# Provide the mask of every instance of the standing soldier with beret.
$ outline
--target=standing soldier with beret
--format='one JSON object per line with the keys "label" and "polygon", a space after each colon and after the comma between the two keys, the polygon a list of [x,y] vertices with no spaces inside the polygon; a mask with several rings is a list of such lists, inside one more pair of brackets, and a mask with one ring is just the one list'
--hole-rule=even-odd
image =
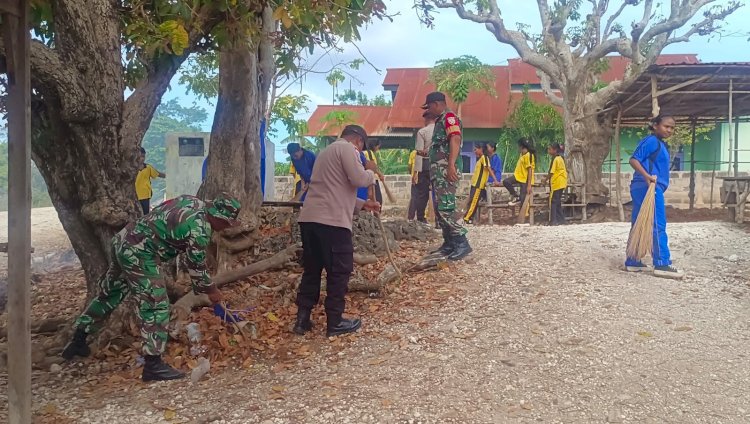
{"label": "standing soldier with beret", "polygon": [[432,92],[426,96],[426,101],[421,107],[437,117],[432,138],[432,145],[429,152],[430,160],[430,173],[431,181],[437,200],[436,219],[442,230],[444,242],[440,248],[433,252],[454,261],[461,260],[473,251],[466,237],[467,231],[463,226],[460,218],[456,219],[456,191],[460,176],[457,169],[462,143],[462,124],[458,116],[447,108],[445,95],[440,92]]}

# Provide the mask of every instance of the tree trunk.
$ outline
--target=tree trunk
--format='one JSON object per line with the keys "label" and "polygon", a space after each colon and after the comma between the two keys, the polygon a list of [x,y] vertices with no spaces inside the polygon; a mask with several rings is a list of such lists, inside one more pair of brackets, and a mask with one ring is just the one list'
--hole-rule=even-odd
{"label": "tree trunk", "polygon": [[604,204],[608,201],[608,189],[602,182],[602,165],[609,152],[609,142],[612,136],[611,124],[612,118],[609,114],[603,119],[597,116],[597,108],[590,105],[584,105],[585,94],[565,102],[563,109],[564,113],[564,130],[567,155],[566,162],[570,182],[586,184],[587,203]]}
{"label": "tree trunk", "polygon": [[260,179],[260,123],[264,116],[274,64],[269,31],[273,30],[272,11],[267,7],[262,14],[264,31],[260,42],[252,43],[248,40],[239,40],[221,51],[219,57],[219,91],[216,111],[212,127],[210,152],[206,179],[200,190],[200,196],[209,200],[222,191],[240,198],[242,207],[239,217],[243,224],[240,228],[225,230],[224,235],[227,239],[224,243],[234,251],[252,246],[256,240],[252,235],[259,225],[258,215],[262,202]]}
{"label": "tree trunk", "polygon": [[134,187],[138,148],[155,110],[175,73],[190,52],[187,48],[182,56],[163,55],[146,64],[144,77],[126,100],[121,44],[121,22],[116,3],[108,0],[54,1],[55,40],[51,49],[36,41],[31,52],[32,84],[35,93],[32,102],[32,157],[44,179],[55,209],[85,272],[89,299],[98,292],[97,282],[108,266],[111,237],[139,214]]}

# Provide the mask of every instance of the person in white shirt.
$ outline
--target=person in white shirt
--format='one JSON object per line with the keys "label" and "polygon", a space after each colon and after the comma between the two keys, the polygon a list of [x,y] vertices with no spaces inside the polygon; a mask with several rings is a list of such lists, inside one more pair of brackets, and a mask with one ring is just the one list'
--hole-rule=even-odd
{"label": "person in white shirt", "polygon": [[432,136],[434,131],[435,121],[436,117],[432,115],[428,110],[421,115],[424,119],[424,127],[417,131],[415,146],[417,153],[415,160],[414,168],[417,173],[417,178],[412,191],[413,200],[417,218],[421,222],[426,223],[425,212],[430,196],[430,162],[428,157],[428,153],[432,143]]}

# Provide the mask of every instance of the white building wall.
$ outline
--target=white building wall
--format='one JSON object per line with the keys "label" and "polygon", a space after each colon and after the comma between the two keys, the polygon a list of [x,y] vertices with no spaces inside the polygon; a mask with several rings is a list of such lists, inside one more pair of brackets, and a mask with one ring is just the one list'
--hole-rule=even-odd
{"label": "white building wall", "polygon": [[[738,158],[739,162],[738,167],[739,171],[750,171],[750,123],[746,122],[739,123],[738,149],[740,149]],[[732,144],[731,148],[729,139],[730,133],[730,125],[726,123],[721,125],[721,158],[722,164],[720,168],[721,171],[733,171],[734,152],[729,150],[734,148]],[[734,138],[734,123],[731,128],[732,137]]]}
{"label": "white building wall", "polygon": [[[169,199],[183,194],[196,195],[202,181],[202,170],[203,162],[208,155],[210,142],[210,132],[197,132],[195,133],[168,133],[166,137],[166,198]],[[266,139],[266,170],[265,199],[274,199],[275,145]],[[180,155],[180,144],[185,144],[190,139],[200,139],[203,143],[202,151],[194,146],[186,148],[183,145],[183,155]]]}

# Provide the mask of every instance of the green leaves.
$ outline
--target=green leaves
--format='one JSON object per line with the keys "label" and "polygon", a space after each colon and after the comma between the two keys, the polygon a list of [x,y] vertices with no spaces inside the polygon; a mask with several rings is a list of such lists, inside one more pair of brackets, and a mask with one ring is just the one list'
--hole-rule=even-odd
{"label": "green leaves", "polygon": [[458,104],[465,102],[469,94],[474,91],[483,91],[495,96],[494,83],[495,79],[490,67],[477,59],[476,57],[468,55],[464,55],[457,58],[449,59],[444,59],[437,62],[430,72],[429,81],[435,84],[438,91],[444,92],[454,100]]}
{"label": "green leaves", "polygon": [[188,34],[183,25],[179,22],[175,20],[169,20],[160,24],[158,28],[161,34],[167,42],[166,48],[170,48],[173,53],[177,55],[182,55],[184,51],[188,46]]}

